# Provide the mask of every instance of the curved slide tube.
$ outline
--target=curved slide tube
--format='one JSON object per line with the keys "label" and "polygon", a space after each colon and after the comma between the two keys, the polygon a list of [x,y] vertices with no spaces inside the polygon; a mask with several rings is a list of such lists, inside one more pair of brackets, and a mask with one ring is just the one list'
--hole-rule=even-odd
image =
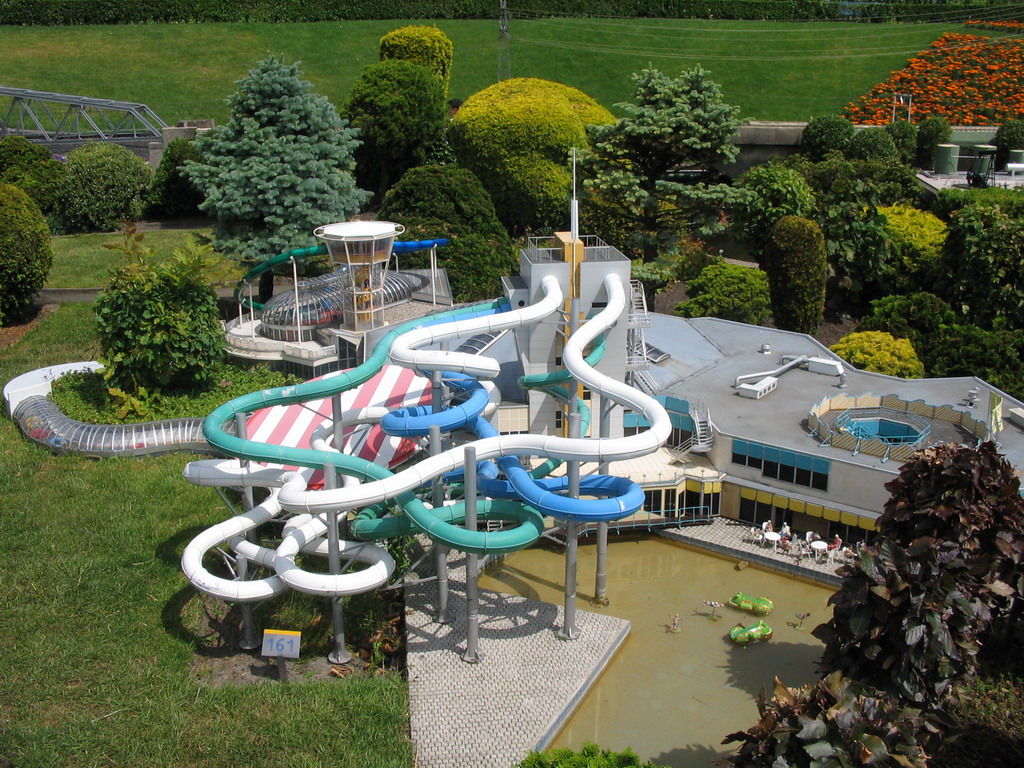
{"label": "curved slide tube", "polygon": [[210,454],[211,450],[202,433],[203,418],[182,418],[131,424],[105,425],[88,424],[69,418],[47,397],[36,395],[20,400],[11,416],[29,439],[57,453],[74,453],[96,458],[105,458],[123,455],[143,456],[180,451]]}

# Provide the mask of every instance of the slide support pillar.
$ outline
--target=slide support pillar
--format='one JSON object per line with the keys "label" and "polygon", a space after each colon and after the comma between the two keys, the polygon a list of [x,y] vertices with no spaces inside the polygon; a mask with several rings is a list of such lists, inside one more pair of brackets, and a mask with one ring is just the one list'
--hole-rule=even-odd
{"label": "slide support pillar", "polygon": [[[333,664],[345,664],[351,661],[352,657],[346,648],[345,639],[345,627],[343,605],[344,597],[336,595],[331,597],[332,623],[334,650],[328,654],[328,660]],[[341,563],[339,533],[339,517],[337,509],[332,509],[327,514],[328,562],[330,573],[338,575],[341,571]],[[335,466],[331,464],[324,464],[324,488],[333,489],[337,487],[337,475]]]}
{"label": "slide support pillar", "polygon": [[[577,577],[579,522],[569,518],[566,522],[565,591],[563,626],[558,635],[560,639],[569,640],[575,639],[580,635],[576,626],[576,599]],[[573,498],[579,498],[580,482],[580,462],[576,460],[568,461],[568,493]],[[580,413],[572,412],[569,418],[569,435],[575,437],[579,437],[581,422]]]}
{"label": "slide support pillar", "polygon": [[596,564],[595,595],[593,604],[600,606],[605,606],[609,604],[609,600],[607,596],[607,554],[609,525],[607,521],[600,521],[597,526]]}
{"label": "slide support pillar", "polygon": [[[433,545],[434,558],[438,595],[436,622],[442,624],[447,624],[449,620],[447,607],[449,595],[448,568],[447,558],[448,548],[435,541]],[[429,449],[432,456],[441,453],[441,433],[439,425],[431,425],[429,431]],[[441,478],[437,477],[433,482],[432,495],[432,504],[435,509],[440,509],[444,502],[444,491]],[[437,401],[439,397],[435,392],[435,411],[438,410]],[[440,382],[440,372],[435,372],[435,379]]]}
{"label": "slide support pillar", "polygon": [[[482,659],[479,650],[479,589],[478,585],[479,565],[479,555],[467,553],[466,595],[467,609],[466,651],[462,658],[466,663],[477,663]],[[477,498],[476,449],[472,445],[465,448],[464,478],[465,526],[467,530],[477,531]]]}

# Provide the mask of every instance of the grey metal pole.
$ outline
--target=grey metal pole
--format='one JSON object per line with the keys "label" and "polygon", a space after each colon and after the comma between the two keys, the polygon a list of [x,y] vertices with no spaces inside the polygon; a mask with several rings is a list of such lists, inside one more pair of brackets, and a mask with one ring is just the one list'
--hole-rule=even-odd
{"label": "grey metal pole", "polygon": [[[244,601],[240,606],[242,618],[242,637],[238,645],[244,650],[253,650],[259,646],[255,636],[253,620],[253,604]],[[248,559],[243,555],[238,555],[236,559],[236,572],[238,580],[243,581],[248,578]],[[237,435],[243,440],[247,439],[247,413],[237,413],[235,419]],[[248,485],[244,485],[242,490],[244,511],[250,511],[255,505],[253,488]],[[250,462],[246,459],[241,459],[241,466],[247,468]],[[245,538],[251,539],[251,531]]]}
{"label": "grey metal pole", "polygon": [[332,396],[333,437],[334,443],[334,449],[339,452],[342,452],[343,434],[344,427],[341,416],[342,412],[342,405],[341,394],[338,393]]}
{"label": "grey metal pole", "polygon": [[[445,624],[449,622],[447,607],[449,595],[448,570],[447,556],[449,549],[435,540],[433,547],[438,596],[436,621],[441,624]],[[439,425],[432,425],[429,430],[430,455],[436,455],[441,452],[441,434]],[[443,506],[444,498],[444,491],[440,477],[434,479],[432,491],[432,503],[435,509]]]}
{"label": "grey metal pole", "polygon": [[[594,604],[604,606],[610,604],[607,595],[607,557],[608,535],[609,526],[607,521],[598,522],[597,533],[595,590]],[[602,440],[610,437],[611,425],[611,413],[615,405],[614,401],[602,395],[599,407],[599,435]],[[602,460],[598,469],[599,474],[607,474],[609,470],[609,462]]]}
{"label": "grey metal pole", "polygon": [[[558,635],[560,639],[570,640],[578,637],[579,633],[576,627],[576,601],[579,523],[574,520],[566,520],[565,589],[563,626]],[[567,464],[568,492],[571,498],[579,498],[580,480],[580,464],[578,460],[571,460]],[[580,413],[572,412],[569,418],[569,436],[578,436],[580,431]]]}
{"label": "grey metal pole", "polygon": [[[479,590],[478,586],[479,558],[475,553],[467,553],[466,595],[467,605],[467,640],[466,651],[462,658],[469,663],[477,663],[482,659],[479,650]],[[467,530],[477,531],[477,498],[476,453],[475,447],[468,445],[465,449],[464,465],[465,479],[464,488],[465,510],[465,526]]]}
{"label": "grey metal pole", "polygon": [[[238,646],[244,650],[251,651],[261,646],[256,638],[252,618],[253,605],[244,601],[241,605],[242,621],[242,636]],[[236,559],[236,568],[237,578],[242,581],[246,580],[248,576],[248,559],[243,555],[239,554]]]}
{"label": "grey metal pole", "polygon": [[[334,650],[328,654],[328,660],[333,664],[345,664],[352,660],[352,655],[346,650],[345,635],[345,628],[343,604],[344,600],[343,596],[332,596],[331,601]],[[341,573],[341,564],[339,530],[339,513],[335,508],[327,512],[328,563],[330,574],[337,574]],[[335,464],[324,464],[324,489],[332,489],[337,487],[337,476]]]}

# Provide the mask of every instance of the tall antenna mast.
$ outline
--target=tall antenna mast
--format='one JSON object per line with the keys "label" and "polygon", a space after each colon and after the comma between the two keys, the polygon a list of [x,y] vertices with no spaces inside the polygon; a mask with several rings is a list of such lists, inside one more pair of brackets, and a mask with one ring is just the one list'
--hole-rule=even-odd
{"label": "tall antenna mast", "polygon": [[579,214],[576,184],[576,148],[573,146],[572,161],[572,193],[570,213],[570,232],[573,243],[578,238],[579,230]]}
{"label": "tall antenna mast", "polygon": [[507,0],[499,0],[499,25],[498,48],[498,65],[497,80],[500,82],[511,78],[511,61],[510,57],[511,37],[508,27],[508,19]]}

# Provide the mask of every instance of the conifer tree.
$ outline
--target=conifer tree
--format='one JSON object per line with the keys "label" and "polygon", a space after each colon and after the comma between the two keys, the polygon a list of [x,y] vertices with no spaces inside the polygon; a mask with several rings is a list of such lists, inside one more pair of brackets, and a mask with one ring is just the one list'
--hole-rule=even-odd
{"label": "conifer tree", "polygon": [[311,231],[319,225],[345,220],[357,211],[369,195],[355,186],[353,151],[359,145],[355,133],[327,99],[311,92],[311,84],[300,79],[300,68],[271,55],[254,66],[228,101],[232,113],[226,124],[195,140],[202,161],[187,163],[186,174],[206,197],[200,208],[216,217],[213,242],[218,251],[235,255],[245,263],[257,263],[286,250],[315,244]]}
{"label": "conifer tree", "polygon": [[706,72],[698,66],[674,78],[652,68],[633,75],[635,90],[633,101],[615,105],[625,116],[612,125],[591,126],[587,129],[592,151],[581,159],[587,187],[596,204],[633,231],[625,245],[641,250],[645,263],[672,249],[683,231],[706,235],[722,229],[722,209],[739,194],[727,184],[713,183],[716,164],[733,162],[739,150],[732,140],[740,125],[737,107],[724,103],[718,85],[709,79]]}

